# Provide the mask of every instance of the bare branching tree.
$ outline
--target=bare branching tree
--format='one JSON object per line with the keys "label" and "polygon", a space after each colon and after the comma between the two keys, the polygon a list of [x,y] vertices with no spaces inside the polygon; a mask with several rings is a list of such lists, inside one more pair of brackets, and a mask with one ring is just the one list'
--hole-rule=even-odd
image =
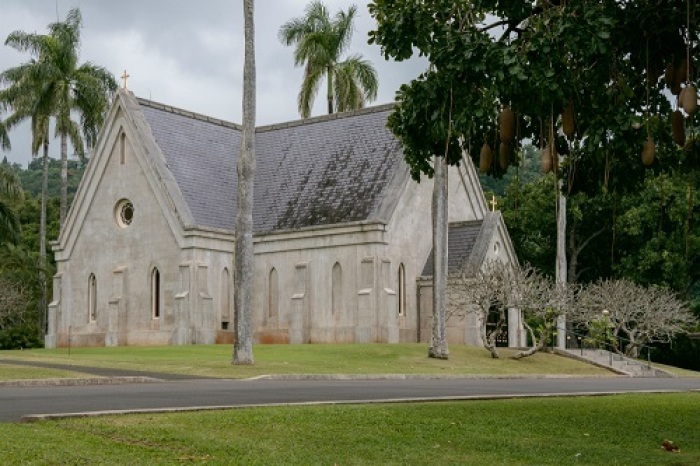
{"label": "bare branching tree", "polygon": [[[491,354],[493,358],[500,358],[495,342],[505,329],[507,312],[509,308],[519,308],[525,296],[529,295],[528,282],[536,272],[530,266],[522,267],[497,261],[488,261],[478,268],[451,275],[447,289],[446,321],[452,318],[465,318],[469,315],[474,315],[479,324],[481,340],[483,345]],[[489,328],[489,316],[492,316],[491,322],[496,322]]]}
{"label": "bare branching tree", "polygon": [[523,324],[528,332],[531,343],[531,347],[514,355],[513,359],[519,359],[530,356],[545,349],[549,336],[553,339],[558,320],[562,316],[568,316],[576,304],[581,287],[574,283],[558,283],[534,271],[528,276],[528,280],[523,287],[524,293],[524,298],[521,303],[521,309],[524,315]]}
{"label": "bare branching tree", "polygon": [[12,281],[0,276],[0,331],[10,328],[26,324],[29,317],[27,302],[28,302],[28,291],[27,286],[17,281]]}
{"label": "bare branching tree", "polygon": [[610,323],[614,340],[622,343],[618,351],[630,357],[637,357],[643,346],[652,343],[668,343],[675,335],[686,332],[690,327],[698,322],[684,301],[680,300],[674,292],[660,287],[643,287],[625,279],[619,280],[601,280],[586,287],[581,294],[574,319],[589,326],[600,320],[603,311],[607,310],[606,318]]}
{"label": "bare branching tree", "polygon": [[575,304],[581,286],[565,283],[558,283],[540,273],[530,265],[521,266],[512,264],[505,264],[499,261],[488,261],[481,268],[470,270],[451,276],[447,294],[447,318],[465,318],[469,315],[474,315],[479,324],[482,343],[495,359],[500,357],[495,342],[505,329],[508,309],[520,309],[524,314],[523,325],[528,332],[532,346],[512,357],[518,359],[532,355],[546,348],[548,337],[553,337],[558,318],[568,314]]}

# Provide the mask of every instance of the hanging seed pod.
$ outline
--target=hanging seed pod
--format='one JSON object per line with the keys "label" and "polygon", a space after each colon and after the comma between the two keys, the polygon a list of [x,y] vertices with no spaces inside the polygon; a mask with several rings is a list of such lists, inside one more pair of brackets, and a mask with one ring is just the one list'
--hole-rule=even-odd
{"label": "hanging seed pod", "polygon": [[508,143],[512,142],[515,136],[515,114],[509,106],[505,106],[499,115],[499,135],[501,143]]}
{"label": "hanging seed pod", "polygon": [[676,96],[680,96],[679,95],[682,89],[681,86],[681,82],[676,75],[676,78],[672,84],[672,85],[670,89],[671,93]]}
{"label": "hanging seed pod", "polygon": [[573,102],[570,99],[567,105],[562,114],[562,130],[569,140],[573,137],[575,131],[574,110]]}
{"label": "hanging seed pod", "polygon": [[688,64],[686,59],[683,59],[679,65],[675,72],[675,79],[679,84],[686,81],[688,70]]}
{"label": "hanging seed pod", "polygon": [[480,172],[484,173],[488,172],[491,166],[492,162],[492,151],[490,146],[485,141],[480,152],[479,164],[479,168]]}
{"label": "hanging seed pod", "polygon": [[675,69],[672,63],[668,63],[665,70],[664,77],[666,84],[669,89],[673,87],[673,84],[675,80]]}
{"label": "hanging seed pod", "polygon": [[545,174],[550,172],[552,169],[552,159],[550,147],[548,144],[541,152],[541,164],[542,170]]}
{"label": "hanging seed pod", "polygon": [[653,65],[647,68],[647,80],[649,85],[652,86],[656,84],[658,80],[662,73],[660,66],[657,66]]}
{"label": "hanging seed pod", "polygon": [[672,133],[672,137],[674,141],[677,144],[682,147],[685,143],[685,135],[684,118],[682,114],[678,109],[672,115],[671,119]]}
{"label": "hanging seed pod", "polygon": [[697,90],[692,84],[685,87],[681,92],[679,99],[679,104],[688,115],[694,114],[697,109],[698,102],[697,101]]}
{"label": "hanging seed pod", "polygon": [[648,136],[646,141],[643,146],[641,157],[642,164],[646,166],[650,166],[654,162],[655,146],[654,139],[650,136]]}
{"label": "hanging seed pod", "polygon": [[499,148],[499,162],[500,168],[504,171],[508,169],[510,162],[510,148],[508,144],[501,142]]}

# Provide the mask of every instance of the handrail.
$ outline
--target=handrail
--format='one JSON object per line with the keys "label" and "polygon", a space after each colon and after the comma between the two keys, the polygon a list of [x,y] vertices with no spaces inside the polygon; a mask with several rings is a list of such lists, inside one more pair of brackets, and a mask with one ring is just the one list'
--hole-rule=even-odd
{"label": "handrail", "polygon": [[[612,366],[613,358],[613,352],[617,354],[622,358],[626,357],[619,347],[619,343],[622,342],[634,343],[639,349],[639,355],[643,355],[643,350],[647,349],[647,367],[651,369],[651,351],[655,347],[643,344],[639,344],[621,336],[613,336],[607,335],[602,339],[595,339],[591,342],[591,336],[569,330],[568,334],[575,336],[578,341],[581,352],[583,356],[584,346],[588,343],[598,349],[602,346],[610,354],[609,365]],[[617,344],[610,342],[610,337],[616,340]],[[569,347],[568,342],[571,338],[567,337],[567,348]]]}

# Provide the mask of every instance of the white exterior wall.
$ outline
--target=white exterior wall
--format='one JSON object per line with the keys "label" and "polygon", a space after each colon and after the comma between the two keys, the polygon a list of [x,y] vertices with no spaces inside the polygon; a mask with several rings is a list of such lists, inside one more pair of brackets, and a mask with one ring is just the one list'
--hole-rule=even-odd
{"label": "white exterior wall", "polygon": [[[135,156],[129,135],[124,138],[124,163],[122,164],[121,120],[119,118],[107,138],[106,150],[96,156],[88,170],[98,176],[82,188],[88,190],[86,197],[72,209],[68,222],[79,222],[79,232],[73,232],[64,249],[56,250],[58,292],[52,304],[56,311],[57,346],[65,346],[70,333],[71,343],[80,346],[169,343],[173,323],[174,293],[180,247],[156,195],[144,175],[142,160]],[[156,266],[159,270],[161,287],[161,318],[153,318],[151,302],[151,272]],[[117,204],[124,199],[130,200],[134,207],[133,222],[125,229],[117,224]],[[96,276],[96,319],[90,323],[88,313],[88,278],[91,273]]]}
{"label": "white exterior wall", "polygon": [[[387,235],[383,223],[359,223],[353,225],[313,228],[260,236],[255,239],[254,325],[255,341],[263,343],[396,342],[398,338],[396,323],[384,309],[395,307],[396,294],[388,282],[388,262],[385,256]],[[340,303],[333,307],[333,269],[336,263],[340,266],[342,275],[336,297]],[[277,274],[278,291],[277,296],[278,310],[270,309],[275,299],[270,300],[272,268]]]}
{"label": "white exterior wall", "polygon": [[[117,113],[89,166],[68,217],[66,231],[55,248],[57,271],[54,281],[54,300],[49,307],[49,330],[46,340],[47,347],[66,346],[109,346],[232,342],[233,277],[232,272],[232,235],[218,231],[184,230],[162,188],[156,179],[149,159],[131,131],[131,125]],[[124,199],[130,200],[135,208],[132,224],[123,229],[117,222],[117,204]],[[152,304],[152,272],[155,267],[160,272],[160,317],[154,318]],[[96,278],[96,318],[92,322],[88,315],[88,279],[92,273]],[[228,270],[228,309],[221,309],[226,300],[221,295],[227,290],[222,282],[224,269]],[[228,330],[223,330],[223,321],[230,322]]]}

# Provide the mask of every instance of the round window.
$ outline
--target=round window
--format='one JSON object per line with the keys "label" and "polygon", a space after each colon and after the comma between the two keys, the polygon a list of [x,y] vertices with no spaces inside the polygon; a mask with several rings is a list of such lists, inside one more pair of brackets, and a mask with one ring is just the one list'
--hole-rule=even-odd
{"label": "round window", "polygon": [[131,225],[134,215],[134,206],[130,201],[125,199],[118,202],[115,210],[117,223],[121,228],[125,228]]}

